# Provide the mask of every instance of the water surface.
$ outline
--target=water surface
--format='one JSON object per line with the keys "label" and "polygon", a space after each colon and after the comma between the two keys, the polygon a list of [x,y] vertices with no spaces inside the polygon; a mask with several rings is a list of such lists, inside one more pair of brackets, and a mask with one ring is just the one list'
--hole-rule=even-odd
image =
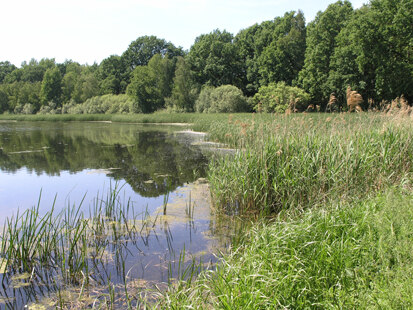
{"label": "water surface", "polygon": [[[73,122],[68,123],[30,122],[1,122],[0,127],[0,222],[4,222],[6,217],[14,216],[37,204],[41,214],[46,214],[53,206],[56,214],[71,206],[79,207],[86,218],[98,201],[102,201],[113,188],[117,187],[119,203],[131,205],[131,219],[144,218],[152,223],[151,228],[137,237],[125,239],[120,249],[118,244],[107,246],[107,256],[91,274],[96,287],[103,286],[110,281],[118,286],[125,282],[125,276],[130,285],[145,288],[178,277],[182,269],[179,262],[185,253],[185,263],[202,259],[204,263],[214,262],[217,249],[225,247],[228,242],[225,226],[211,212],[208,184],[204,180],[208,158],[199,146],[205,136],[188,132],[187,128],[176,126]],[[13,284],[16,278],[17,271],[5,272],[2,278],[3,286],[0,290],[0,306],[18,309],[46,299],[50,303],[57,290],[65,289],[58,283],[40,285],[34,276],[23,281],[26,285],[20,286]],[[119,270],[121,264],[127,275]],[[51,275],[59,275],[54,270]]]}

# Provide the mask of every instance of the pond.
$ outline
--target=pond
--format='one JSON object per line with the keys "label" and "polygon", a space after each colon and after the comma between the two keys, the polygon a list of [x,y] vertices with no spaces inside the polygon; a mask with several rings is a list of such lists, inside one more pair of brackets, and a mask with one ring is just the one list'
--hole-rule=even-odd
{"label": "pond", "polygon": [[[205,135],[189,131],[185,126],[128,124],[97,122],[0,122],[0,223],[4,225],[0,269],[2,284],[0,291],[0,309],[21,309],[25,306],[38,309],[55,308],[58,304],[73,308],[73,295],[80,308],[107,302],[109,298],[116,305],[132,303],[136,305],[143,294],[148,294],[148,289],[159,288],[178,278],[185,279],[214,264],[218,250],[226,247],[229,243],[228,220],[213,216],[208,185],[205,177],[209,154],[208,148],[202,147]],[[10,227],[23,226],[27,228],[7,231]],[[24,248],[28,243],[30,250],[26,253]]]}

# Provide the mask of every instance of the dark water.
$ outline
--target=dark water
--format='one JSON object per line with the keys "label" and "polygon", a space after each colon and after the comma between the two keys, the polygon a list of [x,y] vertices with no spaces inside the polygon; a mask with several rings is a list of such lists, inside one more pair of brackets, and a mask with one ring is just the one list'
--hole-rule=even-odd
{"label": "dark water", "polygon": [[[204,135],[188,133],[186,127],[104,123],[25,123],[1,122],[0,127],[0,220],[3,224],[5,219],[38,204],[40,214],[45,214],[54,206],[56,213],[70,206],[79,206],[86,218],[95,202],[106,195],[116,186],[119,190],[119,201],[130,204],[135,218],[145,218],[153,223],[150,230],[125,240],[121,245],[108,245],[106,259],[101,261],[92,274],[95,291],[104,290],[108,282],[120,285],[127,280],[135,288],[147,288],[180,276],[184,265],[195,261],[214,262],[216,249],[225,247],[228,241],[224,226],[211,214],[208,184],[204,182],[208,158],[198,146],[204,139]],[[68,289],[55,281],[53,285],[47,281],[60,275],[58,271],[51,270],[49,275],[36,282],[35,277],[23,279],[3,273],[0,291],[0,308],[20,309],[38,302],[43,303],[43,308],[55,307],[56,292]],[[192,214],[188,215],[188,207],[193,204]],[[165,216],[162,208],[167,202],[167,211]],[[18,283],[26,283],[22,286],[16,284],[16,278]]]}

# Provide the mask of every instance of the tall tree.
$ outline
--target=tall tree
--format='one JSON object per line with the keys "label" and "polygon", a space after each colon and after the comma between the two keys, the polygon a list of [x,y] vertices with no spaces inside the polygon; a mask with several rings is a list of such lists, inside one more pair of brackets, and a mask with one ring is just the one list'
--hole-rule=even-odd
{"label": "tall tree", "polygon": [[41,86],[40,97],[42,105],[47,105],[51,101],[55,102],[56,104],[60,104],[61,87],[62,77],[60,71],[57,67],[48,69],[45,73]]}
{"label": "tall tree", "polygon": [[12,72],[17,69],[17,67],[9,62],[10,61],[6,61],[4,62],[0,62],[0,83],[2,83],[6,76]]}
{"label": "tall tree", "polygon": [[188,54],[187,58],[195,77],[197,83],[213,86],[218,86],[228,84],[239,86],[241,83],[242,67],[237,48],[233,43],[233,35],[225,30],[221,32],[218,29],[208,34],[204,34],[196,38],[194,45],[191,48]]}
{"label": "tall tree", "polygon": [[353,11],[350,1],[337,1],[336,3],[329,5],[327,9],[323,12],[319,11],[315,19],[307,27],[306,49],[304,66],[299,75],[299,85],[303,88],[310,94],[312,103],[320,105],[327,104],[331,89],[328,85],[328,78],[331,67],[331,58],[337,45],[337,36],[353,15]]}
{"label": "tall tree", "polygon": [[413,33],[411,25],[413,24],[412,7],[412,0],[373,0],[368,4],[357,10],[352,19],[339,35],[337,39],[338,45],[332,59],[332,69],[329,77],[330,87],[338,92],[343,93],[348,85],[360,92],[365,99],[371,98],[377,102],[383,100],[390,100],[403,94],[411,101],[413,97],[413,63],[412,59]]}
{"label": "tall tree", "polygon": [[260,24],[256,24],[239,32],[235,39],[235,44],[239,50],[239,54],[245,66],[243,70],[245,73],[244,88],[244,92],[249,95],[253,95],[258,91],[259,87],[272,82],[284,81],[290,84],[297,78],[298,73],[302,68],[304,60],[306,30],[304,17],[301,11],[287,13],[282,17],[277,17],[271,21],[266,21]]}
{"label": "tall tree", "polygon": [[169,55],[169,57],[182,56],[184,55],[182,48],[177,48],[171,43],[163,39],[160,39],[155,36],[143,36],[138,38],[130,44],[128,48],[122,55],[122,60],[131,72],[138,66],[143,66],[148,65],[149,61],[154,55],[159,54],[163,56]]}
{"label": "tall tree", "polygon": [[198,87],[194,80],[193,75],[187,62],[183,57],[178,57],[175,71],[175,75],[173,81],[173,87],[171,97],[168,97],[167,104],[172,107],[177,111],[192,112],[194,111],[194,107],[195,101],[199,92]]}
{"label": "tall tree", "polygon": [[128,79],[125,75],[126,75],[126,68],[123,59],[119,56],[113,55],[103,60],[100,64],[97,74],[99,81],[101,92],[103,94],[117,94],[124,93],[127,87]]}
{"label": "tall tree", "polygon": [[305,43],[306,33],[305,21],[303,13],[299,11],[286,13],[282,18],[276,18],[274,22],[273,38],[271,43],[265,47],[262,53],[257,59],[261,85],[267,85],[270,83],[283,81],[291,85],[296,78],[304,63],[304,57],[306,45]]}
{"label": "tall tree", "polygon": [[88,99],[93,97],[99,95],[99,83],[94,71],[95,71],[93,67],[83,67],[80,76],[76,79],[76,83],[73,90],[72,94],[72,98],[75,102],[79,103],[83,103]]}
{"label": "tall tree", "polygon": [[127,89],[127,93],[135,102],[135,112],[151,113],[165,106],[165,98],[169,97],[171,93],[172,80],[174,71],[173,62],[167,57],[162,57],[159,53],[151,58],[147,66],[139,66],[135,68],[131,82]]}

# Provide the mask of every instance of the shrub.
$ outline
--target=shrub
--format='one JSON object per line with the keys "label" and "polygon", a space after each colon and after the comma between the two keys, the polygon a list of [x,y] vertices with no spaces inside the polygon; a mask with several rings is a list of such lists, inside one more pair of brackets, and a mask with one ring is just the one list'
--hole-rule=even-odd
{"label": "shrub", "polygon": [[73,100],[63,106],[62,109],[63,113],[72,114],[107,114],[141,112],[134,109],[134,102],[127,95],[123,94],[119,95],[108,94],[101,96],[97,96],[90,98],[81,104],[76,104]]}
{"label": "shrub", "polygon": [[303,90],[297,87],[288,86],[285,82],[280,82],[276,84],[272,83],[267,86],[261,86],[257,94],[253,98],[255,105],[254,109],[259,112],[263,111],[266,112],[271,112],[284,113],[289,107],[293,112],[294,110],[301,111],[305,110],[308,105],[310,99],[310,95]]}
{"label": "shrub", "polygon": [[195,104],[195,108],[197,112],[214,113],[226,113],[245,112],[249,110],[248,103],[241,90],[234,86],[230,85],[225,85],[215,88],[209,87],[205,87],[201,92],[198,99]]}

